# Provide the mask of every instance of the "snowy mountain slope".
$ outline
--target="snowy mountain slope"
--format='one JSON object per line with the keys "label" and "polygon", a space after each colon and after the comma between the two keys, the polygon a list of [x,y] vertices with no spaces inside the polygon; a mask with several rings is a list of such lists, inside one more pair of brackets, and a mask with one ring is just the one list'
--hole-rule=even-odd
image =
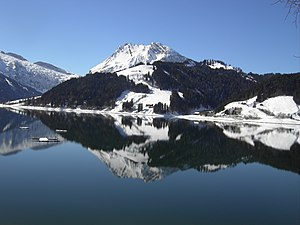
{"label": "snowy mountain slope", "polygon": [[151,64],[156,61],[177,62],[183,62],[187,61],[191,64],[195,64],[195,62],[181,55],[169,47],[160,43],[153,42],[149,45],[126,44],[120,47],[116,50],[114,54],[101,63],[97,65],[90,70],[91,73],[102,72],[116,72],[124,70],[138,65],[139,64],[145,64],[143,65]]}
{"label": "snowy mountain slope", "polygon": [[138,93],[130,91],[124,91],[120,97],[119,97],[115,103],[115,107],[110,111],[113,112],[122,112],[122,106],[124,102],[128,102],[133,101],[133,107],[132,112],[137,113],[138,113],[138,105],[141,104],[143,105],[143,109],[139,113],[146,114],[153,114],[153,106],[159,102],[168,106],[170,106],[170,97],[172,93],[171,91],[163,90],[161,90],[157,88],[149,87],[151,91],[150,93]]}
{"label": "snowy mountain slope", "polygon": [[263,118],[273,117],[284,118],[289,118],[293,117],[297,118],[299,113],[299,107],[294,101],[292,96],[279,96],[270,98],[260,103],[256,101],[258,97],[254,97],[248,100],[244,101],[239,101],[230,103],[225,106],[223,111],[217,113],[217,116],[228,116],[248,118],[258,118],[256,119]]}
{"label": "snowy mountain slope", "polygon": [[153,106],[159,102],[170,106],[170,98],[172,91],[167,90],[163,90],[150,84],[145,78],[145,74],[151,76],[154,70],[154,65],[139,65],[117,72],[117,75],[124,75],[130,80],[137,84],[140,83],[147,85],[150,90],[150,93],[138,93],[126,90],[116,100],[114,109],[110,110],[113,112],[119,112],[123,111],[122,108],[123,103],[129,101],[133,101],[134,105],[133,112],[138,112],[138,105],[141,104],[143,105],[143,110],[139,113],[148,114],[153,114]]}
{"label": "snowy mountain slope", "polygon": [[4,102],[16,99],[25,98],[40,95],[41,93],[36,91],[35,89],[21,85],[17,82],[14,80],[7,77],[0,73],[0,102]]}
{"label": "snowy mountain slope", "polygon": [[7,54],[3,52],[0,52],[0,72],[6,76],[17,81],[19,84],[28,86],[40,92],[44,92],[50,89],[60,83],[67,80],[78,76],[74,74],[70,74],[61,72],[38,65],[21,58],[21,56],[14,54]]}
{"label": "snowy mountain slope", "polygon": [[135,82],[136,83],[144,83],[146,84],[144,75],[148,75],[150,76],[152,75],[154,70],[154,66],[152,65],[139,65],[117,72],[117,75],[123,75],[127,77],[129,79]]}

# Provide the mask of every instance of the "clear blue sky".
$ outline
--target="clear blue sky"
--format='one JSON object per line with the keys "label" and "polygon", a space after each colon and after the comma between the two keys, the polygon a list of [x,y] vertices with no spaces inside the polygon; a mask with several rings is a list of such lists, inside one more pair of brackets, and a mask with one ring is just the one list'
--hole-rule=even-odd
{"label": "clear blue sky", "polygon": [[261,73],[274,72],[300,72],[300,59],[293,56],[300,56],[300,24],[296,27],[293,23],[293,17],[285,18],[288,11],[283,4],[272,5],[276,0],[167,0],[144,1],[140,0],[109,0],[105,1],[97,0],[53,0],[49,1],[35,0],[0,0],[0,50],[7,52],[16,52],[31,61],[44,61],[82,75],[87,74],[88,70],[108,57],[121,45],[127,42],[141,44],[148,44],[152,42],[160,42],[169,46],[183,55],[198,61],[205,59],[219,59],[235,66],[241,67],[244,71]]}

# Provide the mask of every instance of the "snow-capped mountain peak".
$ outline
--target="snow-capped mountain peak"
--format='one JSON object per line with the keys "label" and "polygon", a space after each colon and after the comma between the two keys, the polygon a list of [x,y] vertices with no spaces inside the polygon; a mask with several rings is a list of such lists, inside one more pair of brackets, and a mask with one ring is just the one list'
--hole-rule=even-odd
{"label": "snow-capped mountain peak", "polygon": [[124,70],[135,66],[139,64],[151,64],[156,61],[177,62],[193,61],[181,55],[177,52],[171,48],[167,46],[157,42],[153,42],[149,45],[135,44],[127,43],[119,47],[111,56],[101,63],[94,67],[90,71],[91,73],[102,72],[116,72]]}

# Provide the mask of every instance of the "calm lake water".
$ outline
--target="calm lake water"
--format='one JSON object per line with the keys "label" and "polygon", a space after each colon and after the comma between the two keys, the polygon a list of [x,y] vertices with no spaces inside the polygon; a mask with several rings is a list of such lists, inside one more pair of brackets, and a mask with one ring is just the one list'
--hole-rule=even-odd
{"label": "calm lake water", "polygon": [[[191,121],[128,117],[29,112],[20,114],[0,109],[0,224],[26,225],[31,224],[170,224],[205,224],[209,225],[222,224],[241,224],[245,225],[266,224],[300,225],[300,127],[289,127],[259,126],[201,123]],[[38,137],[58,138],[59,143],[40,143],[31,138]]]}

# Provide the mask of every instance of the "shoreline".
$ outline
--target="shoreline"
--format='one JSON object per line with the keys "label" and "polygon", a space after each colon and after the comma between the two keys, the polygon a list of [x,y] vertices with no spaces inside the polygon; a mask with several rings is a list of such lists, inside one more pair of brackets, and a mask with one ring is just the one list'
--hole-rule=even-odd
{"label": "shoreline", "polygon": [[97,110],[83,109],[75,108],[77,109],[65,108],[57,108],[34,106],[14,105],[10,105],[0,104],[0,108],[16,110],[28,110],[50,112],[59,112],[70,113],[83,114],[106,115],[119,115],[128,116],[151,117],[159,118],[178,119],[183,119],[196,122],[210,122],[221,123],[242,124],[257,125],[262,126],[260,125],[285,126],[289,126],[293,127],[298,126],[300,131],[300,120],[286,118],[280,119],[282,118],[269,117],[257,119],[247,119],[240,117],[230,117],[212,116],[192,115],[194,114],[184,115],[165,114],[161,114],[149,113],[149,114],[142,112],[117,112],[106,110]]}

